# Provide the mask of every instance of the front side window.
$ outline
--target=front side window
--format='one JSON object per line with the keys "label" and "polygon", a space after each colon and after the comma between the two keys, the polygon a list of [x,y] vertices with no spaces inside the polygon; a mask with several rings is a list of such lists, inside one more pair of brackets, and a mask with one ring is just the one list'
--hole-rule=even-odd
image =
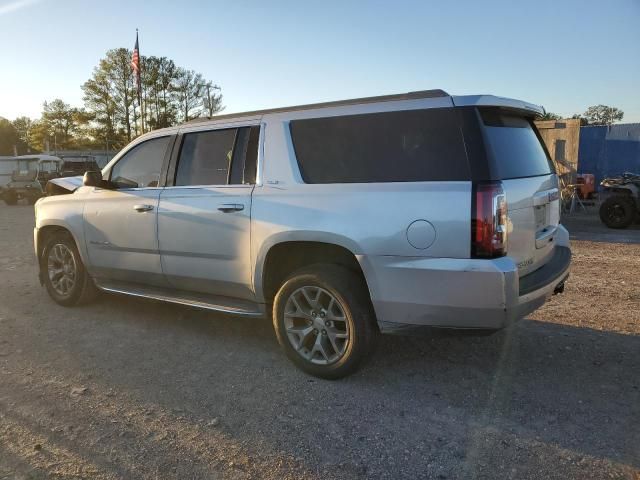
{"label": "front side window", "polygon": [[152,139],[144,142],[134,147],[125,154],[112,168],[110,180],[114,184],[119,188],[134,188],[157,187],[159,184],[165,155],[171,136],[166,136]]}

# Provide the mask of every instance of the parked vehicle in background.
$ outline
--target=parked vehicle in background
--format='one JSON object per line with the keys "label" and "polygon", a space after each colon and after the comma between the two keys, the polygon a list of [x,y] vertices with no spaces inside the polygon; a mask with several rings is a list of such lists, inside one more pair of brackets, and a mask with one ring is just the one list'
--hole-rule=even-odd
{"label": "parked vehicle in background", "polygon": [[50,180],[60,176],[60,167],[62,162],[58,157],[46,155],[30,155],[14,157],[15,167],[11,174],[10,180],[5,186],[1,194],[2,198],[7,205],[16,205],[20,199],[26,199],[30,204],[34,204],[38,198],[44,196],[46,183]]}
{"label": "parked vehicle in background", "polygon": [[0,159],[0,195],[8,183],[11,182],[11,177],[13,173],[17,168],[18,164],[16,157],[12,156],[2,156]]}
{"label": "parked vehicle in background", "polygon": [[61,177],[66,177],[82,175],[87,171],[95,171],[100,170],[100,168],[96,161],[95,156],[89,155],[61,155],[60,157],[63,161],[60,174]]}
{"label": "parked vehicle in background", "polygon": [[525,102],[490,96],[451,96],[440,90],[410,93],[220,116],[152,132],[134,140],[101,171],[87,172],[79,189],[79,178],[56,179],[51,182],[74,193],[43,198],[36,205],[35,251],[39,261],[41,280],[53,300],[66,307],[89,300],[97,289],[199,307],[242,316],[270,316],[278,339],[287,356],[305,372],[329,379],[348,375],[370,356],[378,333],[407,333],[422,327],[469,329],[491,332],[507,326],[541,306],[552,294],[562,292],[571,260],[568,233],[559,222],[558,176],[531,120],[544,110]]}
{"label": "parked vehicle in background", "polygon": [[619,176],[605,178],[601,183],[602,188],[599,195],[603,200],[601,204],[599,212],[602,222],[610,228],[620,229],[629,227],[637,218],[640,213],[640,174],[630,173],[624,173]]}

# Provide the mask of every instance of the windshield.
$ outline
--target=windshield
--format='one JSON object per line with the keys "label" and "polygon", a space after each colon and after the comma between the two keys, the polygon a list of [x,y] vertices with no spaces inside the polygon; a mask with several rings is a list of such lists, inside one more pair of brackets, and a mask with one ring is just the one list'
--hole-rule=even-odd
{"label": "windshield", "polygon": [[37,177],[37,170],[17,170],[12,173],[12,181],[25,181],[29,182],[35,180]]}
{"label": "windshield", "polygon": [[554,167],[532,123],[529,119],[509,113],[503,112],[497,109],[488,108],[480,110],[484,126],[484,132],[491,164],[492,176],[497,179],[507,179],[547,175],[554,172]]}

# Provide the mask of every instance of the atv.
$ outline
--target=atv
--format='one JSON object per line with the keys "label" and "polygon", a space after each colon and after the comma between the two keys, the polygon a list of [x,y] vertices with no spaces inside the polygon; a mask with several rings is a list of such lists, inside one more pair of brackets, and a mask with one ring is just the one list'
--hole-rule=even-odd
{"label": "atv", "polygon": [[599,213],[601,221],[610,228],[619,229],[626,228],[632,224],[640,213],[640,174],[629,173],[625,173],[616,177],[607,177],[601,183],[602,189],[599,196],[604,199],[600,207]]}

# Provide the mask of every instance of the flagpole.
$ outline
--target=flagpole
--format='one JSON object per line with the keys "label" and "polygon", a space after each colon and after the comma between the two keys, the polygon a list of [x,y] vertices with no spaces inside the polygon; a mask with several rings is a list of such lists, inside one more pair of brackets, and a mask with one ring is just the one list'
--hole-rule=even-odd
{"label": "flagpole", "polygon": [[138,46],[139,65],[138,78],[138,99],[140,107],[141,115],[141,128],[143,135],[145,132],[145,107],[142,101],[142,58],[140,54],[139,42],[138,35],[138,30],[136,27],[136,42]]}

